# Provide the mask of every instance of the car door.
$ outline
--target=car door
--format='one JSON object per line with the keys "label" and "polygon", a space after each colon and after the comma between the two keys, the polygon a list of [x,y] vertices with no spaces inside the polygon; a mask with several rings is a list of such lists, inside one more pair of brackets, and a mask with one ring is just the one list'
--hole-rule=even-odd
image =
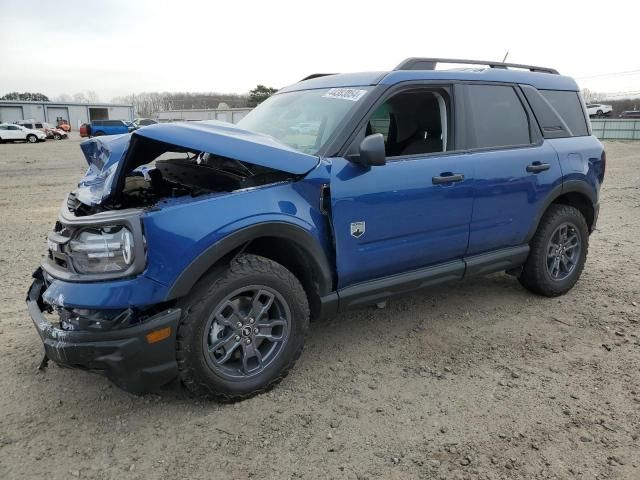
{"label": "car door", "polygon": [[[335,237],[336,259],[339,289],[358,283],[390,276],[440,264],[451,263],[456,276],[462,276],[464,267],[461,259],[467,247],[472,207],[473,166],[466,155],[452,151],[388,155],[386,165],[367,168],[342,157],[332,159],[331,176],[331,218]],[[387,128],[397,120],[391,113],[388,119],[369,117],[366,129],[354,142],[358,143],[365,133],[371,133],[372,125],[381,124]],[[447,117],[443,125],[453,125],[450,109],[447,105]],[[442,132],[445,146],[452,143],[446,140],[446,132]],[[386,143],[390,145],[390,135],[386,135]]]}
{"label": "car door", "polygon": [[475,167],[474,192],[474,203],[467,257],[490,251],[520,246],[529,242],[527,238],[544,201],[552,189],[561,184],[562,176],[559,161],[555,149],[542,139],[534,118],[523,96],[516,86],[502,85],[469,84],[464,86],[469,155]]}
{"label": "car door", "polygon": [[8,125],[7,127],[8,139],[13,140],[25,140],[27,135],[25,130],[22,130],[19,126],[15,125]]}

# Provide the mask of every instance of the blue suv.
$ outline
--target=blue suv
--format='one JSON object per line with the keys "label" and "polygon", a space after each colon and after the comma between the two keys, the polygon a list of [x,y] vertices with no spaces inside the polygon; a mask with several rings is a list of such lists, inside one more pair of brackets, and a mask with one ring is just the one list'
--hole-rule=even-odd
{"label": "blue suv", "polygon": [[[602,144],[593,135],[576,82],[550,68],[468,60],[409,58],[391,72],[312,75],[270,97],[236,125],[217,122],[155,124],[126,135],[90,139],[80,144],[90,168],[62,205],[58,220],[48,237],[48,253],[27,295],[28,309],[45,347],[45,360],[104,373],[120,387],[142,393],[178,378],[196,396],[233,402],[267,390],[283,378],[301,354],[310,320],[351,308],[380,303],[392,297],[443,282],[506,270],[531,292],[550,297],[564,294],[577,282],[585,264],[590,233],[595,229],[606,159]],[[475,64],[476,68],[440,70],[438,63]]]}

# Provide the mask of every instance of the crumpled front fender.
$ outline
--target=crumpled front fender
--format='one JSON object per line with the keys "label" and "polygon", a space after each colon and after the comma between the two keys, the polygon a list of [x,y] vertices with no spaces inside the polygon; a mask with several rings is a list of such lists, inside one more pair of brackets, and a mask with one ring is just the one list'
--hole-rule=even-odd
{"label": "crumpled front fender", "polygon": [[115,136],[97,137],[84,141],[80,146],[89,166],[85,176],[80,180],[76,194],[76,198],[83,203],[90,206],[99,204],[111,195],[119,162],[124,158],[128,149],[131,135],[125,134]]}

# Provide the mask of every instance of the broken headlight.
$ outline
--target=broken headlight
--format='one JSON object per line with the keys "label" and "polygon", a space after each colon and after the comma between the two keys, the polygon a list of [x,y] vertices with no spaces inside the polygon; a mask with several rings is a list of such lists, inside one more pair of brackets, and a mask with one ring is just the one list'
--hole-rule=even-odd
{"label": "broken headlight", "polygon": [[79,273],[89,274],[122,272],[128,269],[134,262],[133,236],[130,230],[122,225],[86,228],[78,232],[70,242],[69,247],[74,268]]}

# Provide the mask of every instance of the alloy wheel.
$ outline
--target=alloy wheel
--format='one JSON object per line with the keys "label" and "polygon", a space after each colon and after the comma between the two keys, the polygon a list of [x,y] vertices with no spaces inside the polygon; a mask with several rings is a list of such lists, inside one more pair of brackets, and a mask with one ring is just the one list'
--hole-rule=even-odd
{"label": "alloy wheel", "polygon": [[284,346],[288,338],[291,320],[291,311],[281,294],[269,287],[261,285],[252,285],[237,290],[226,296],[217,306],[207,321],[203,343],[206,361],[210,368],[223,377],[237,380],[249,378],[259,374],[274,361]]}
{"label": "alloy wheel", "polygon": [[547,250],[547,270],[552,279],[556,281],[560,281],[566,279],[575,269],[579,261],[581,252],[581,244],[580,235],[575,225],[568,222],[564,222],[555,229],[548,243]]}

